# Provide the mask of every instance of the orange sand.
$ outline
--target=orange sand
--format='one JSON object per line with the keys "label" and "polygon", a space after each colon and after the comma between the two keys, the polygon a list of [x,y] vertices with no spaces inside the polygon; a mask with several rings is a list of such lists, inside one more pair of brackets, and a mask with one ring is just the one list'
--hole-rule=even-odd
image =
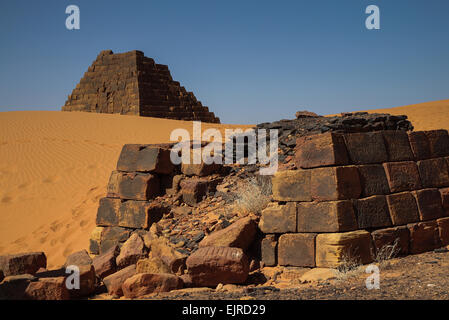
{"label": "orange sand", "polygon": [[[51,111],[25,111],[21,112],[0,112],[0,254],[30,251],[43,251],[47,254],[49,267],[55,267],[62,264],[68,254],[88,247],[89,234],[95,226],[95,217],[99,198],[104,197],[109,175],[114,169],[122,146],[126,143],[152,143],[169,142],[170,131],[181,126],[191,131],[192,127],[191,122],[129,116]],[[444,128],[449,130],[449,100],[445,100],[387,109],[371,110],[369,112],[385,112],[395,114],[407,114],[417,130]],[[203,129],[214,127],[222,129],[248,126],[214,125],[203,124]]]}
{"label": "orange sand", "polygon": [[[186,128],[192,133],[192,122],[130,116],[50,111],[0,112],[0,254],[33,251],[44,251],[47,255],[49,267],[56,267],[64,263],[66,255],[88,247],[88,240],[91,232],[95,226],[95,217],[99,199],[104,196],[110,173],[114,170],[122,146],[127,143],[152,143],[169,142],[171,131],[176,128]],[[211,127],[224,128],[236,128],[237,126],[201,124],[204,130]]]}

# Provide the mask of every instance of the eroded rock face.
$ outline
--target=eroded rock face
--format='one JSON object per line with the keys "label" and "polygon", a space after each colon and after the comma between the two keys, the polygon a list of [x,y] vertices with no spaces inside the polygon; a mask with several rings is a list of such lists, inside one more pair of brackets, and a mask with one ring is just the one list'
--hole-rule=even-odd
{"label": "eroded rock face", "polygon": [[226,228],[215,232],[209,235],[202,240],[199,245],[201,247],[219,246],[228,247],[236,247],[245,250],[250,246],[254,239],[256,232],[257,225],[254,220],[250,217],[246,217],[238,220]]}
{"label": "eroded rock face", "polygon": [[162,273],[157,274],[145,273],[141,273],[133,276],[125,281],[122,286],[123,293],[126,298],[136,298],[152,293],[167,292],[172,290],[181,289],[183,286],[183,282],[180,277],[172,274]]}
{"label": "eroded rock face", "polygon": [[225,284],[233,284],[244,283],[248,277],[249,269],[249,264],[248,259],[243,250],[239,248],[223,247],[204,247],[199,249],[188,258],[186,262],[188,270],[188,275],[190,276],[192,284],[196,286],[216,286],[220,283]]}
{"label": "eroded rock face", "polygon": [[46,268],[47,260],[45,254],[42,252],[34,252],[32,253],[26,253],[10,255],[0,256],[0,270],[2,270],[5,276],[17,275],[24,274],[34,274],[41,268]]}

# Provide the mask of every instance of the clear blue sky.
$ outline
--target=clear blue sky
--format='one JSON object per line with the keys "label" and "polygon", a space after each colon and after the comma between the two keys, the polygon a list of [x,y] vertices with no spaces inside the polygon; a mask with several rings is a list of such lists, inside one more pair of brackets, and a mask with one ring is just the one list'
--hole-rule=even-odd
{"label": "clear blue sky", "polygon": [[[0,4],[0,111],[19,110],[59,110],[74,87],[100,51],[106,49],[121,52],[139,49],[158,63],[168,64],[174,79],[179,81],[226,123],[256,123],[294,117],[295,110],[306,109],[322,114],[373,108],[388,107],[449,98],[449,0],[341,0],[252,1],[245,0],[137,1],[66,1],[60,0],[44,1],[2,0]],[[78,5],[81,12],[81,30],[70,31],[65,28],[65,7],[71,4]],[[365,26],[365,9],[370,3],[380,7],[381,30],[367,30]]]}

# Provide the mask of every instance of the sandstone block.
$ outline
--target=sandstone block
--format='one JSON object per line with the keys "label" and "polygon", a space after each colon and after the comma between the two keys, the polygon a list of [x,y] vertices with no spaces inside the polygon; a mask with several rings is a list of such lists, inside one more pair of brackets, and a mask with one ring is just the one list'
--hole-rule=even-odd
{"label": "sandstone block", "polygon": [[104,228],[105,227],[96,227],[91,233],[91,235],[89,241],[89,251],[91,254],[98,255],[100,252],[100,247],[101,239]]}
{"label": "sandstone block", "polygon": [[186,262],[189,274],[193,285],[198,286],[205,286],[216,287],[219,283],[226,284],[235,284],[244,283],[248,277],[249,269],[249,264],[247,256],[244,253],[242,249],[229,247],[204,247],[199,249],[189,256]]}
{"label": "sandstone block", "polygon": [[425,135],[426,135],[429,142],[430,155],[432,158],[449,156],[449,136],[447,130],[439,129],[441,130],[436,130],[424,131]]}
{"label": "sandstone block", "polygon": [[92,260],[87,251],[86,250],[82,250],[72,254],[67,257],[64,266],[68,266],[73,265],[80,267],[78,266],[88,266],[92,265]]}
{"label": "sandstone block", "polygon": [[386,197],[381,195],[373,196],[357,200],[354,201],[355,206],[358,225],[359,229],[372,228],[387,227],[392,225],[391,221],[388,207]]}
{"label": "sandstone block", "polygon": [[421,188],[421,182],[417,166],[415,162],[409,161],[403,162],[391,162],[383,164],[386,174],[390,189],[391,193],[416,190]]}
{"label": "sandstone block", "polygon": [[442,246],[446,246],[449,245],[449,217],[444,217],[446,218],[441,218],[437,220],[437,223],[439,231],[439,235],[440,241]]}
{"label": "sandstone block", "polygon": [[103,281],[106,287],[109,294],[113,296],[121,296],[123,295],[122,286],[125,281],[136,274],[136,265],[131,265],[127,267],[104,278]]}
{"label": "sandstone block", "polygon": [[438,189],[434,188],[430,188],[428,189],[424,189],[412,192],[417,202],[418,210],[421,221],[431,220],[440,218],[444,216],[442,205],[441,196]]}
{"label": "sandstone block", "polygon": [[208,192],[208,184],[207,180],[197,179],[193,179],[189,180],[185,180],[181,181],[181,190],[184,202],[189,205],[194,206],[201,202],[204,196],[206,196]]}
{"label": "sandstone block", "polygon": [[409,138],[408,137],[407,132],[399,130],[385,130],[387,131],[382,131],[388,156],[388,161],[409,161],[414,160],[414,156],[410,146]]}
{"label": "sandstone block", "polygon": [[357,167],[359,172],[361,189],[362,189],[362,197],[368,197],[374,195],[382,195],[389,194],[390,190],[386,176],[385,171],[382,165],[378,164],[371,165],[362,165]]}
{"label": "sandstone block", "polygon": [[422,131],[410,131],[412,132],[408,132],[409,141],[411,146],[412,151],[414,155],[415,160],[420,160],[427,159],[431,157],[429,142],[427,135]]}
{"label": "sandstone block", "polygon": [[35,300],[70,300],[70,295],[69,291],[66,286],[65,281],[65,277],[56,277],[54,278],[43,278],[29,284],[25,291],[25,295],[26,299]]}
{"label": "sandstone block", "polygon": [[410,238],[409,229],[405,226],[376,230],[371,233],[377,254],[382,251],[386,252],[388,255],[393,249],[393,245],[395,248],[395,252],[400,255],[407,255],[409,251],[409,244]]}
{"label": "sandstone block", "polygon": [[381,132],[368,132],[364,133],[349,133],[344,135],[344,138],[350,159],[352,163],[357,164],[364,164],[381,163],[386,162],[388,158],[386,149],[383,137]]}
{"label": "sandstone block", "polygon": [[391,218],[393,225],[405,225],[410,223],[414,223],[419,221],[419,216],[417,204],[415,198],[411,192],[396,193],[398,194],[387,195],[386,197]]}
{"label": "sandstone block", "polygon": [[229,226],[221,230],[214,232],[207,236],[199,243],[199,247],[221,246],[224,247],[236,247],[245,250],[251,245],[253,241],[256,234],[257,229],[257,225],[253,219],[249,217],[245,217],[240,219]]}
{"label": "sandstone block", "polygon": [[431,251],[441,246],[441,242],[439,236],[439,232],[438,225],[436,221],[430,221],[426,222],[421,222],[413,224],[409,224],[408,227],[410,234],[410,254],[422,253],[427,251]]}
{"label": "sandstone block", "polygon": [[125,242],[121,248],[120,253],[116,259],[116,264],[119,269],[121,269],[130,265],[138,263],[136,262],[145,256],[145,249],[144,242],[140,236],[136,233],[133,233],[129,239]]}
{"label": "sandstone block", "polygon": [[135,173],[123,173],[119,179],[119,195],[121,199],[140,200],[149,200],[154,198],[160,193],[159,186],[159,180],[157,176],[151,174]]}
{"label": "sandstone block", "polygon": [[259,227],[262,232],[267,233],[279,233],[296,232],[297,216],[296,203],[290,202],[284,205],[275,204],[266,208],[262,211],[262,215],[259,223]]}
{"label": "sandstone block", "polygon": [[109,179],[107,189],[107,197],[110,198],[119,198],[120,196],[119,186],[121,177],[122,177],[122,172],[118,171],[113,171]]}
{"label": "sandstone block", "polygon": [[136,163],[136,170],[131,171],[146,172],[152,172],[160,174],[168,174],[172,173],[175,167],[170,158],[170,149],[166,149],[155,147],[148,146],[139,150],[139,151]]}
{"label": "sandstone block", "polygon": [[33,275],[41,268],[46,268],[47,262],[47,258],[43,252],[34,252],[30,253],[12,254],[8,255],[0,256],[0,268],[3,272],[4,276],[10,276],[24,274],[29,274]]}
{"label": "sandstone block", "polygon": [[273,199],[277,201],[312,201],[310,185],[311,181],[311,175],[310,170],[288,170],[286,171],[280,171],[276,172],[272,179],[272,187]]}
{"label": "sandstone block", "polygon": [[359,198],[361,192],[360,177],[357,168],[348,166],[349,167],[329,167],[313,169],[311,172],[311,195],[313,200],[322,201],[336,200],[355,199]]}
{"label": "sandstone block", "polygon": [[172,290],[181,289],[183,286],[183,282],[180,277],[171,274],[163,273],[156,274],[146,273],[140,273],[142,274],[137,274],[130,278],[125,281],[122,286],[123,292],[125,297],[131,299],[139,297],[152,293],[168,292]]}
{"label": "sandstone block", "polygon": [[102,231],[101,235],[100,248],[99,252],[102,254],[112,247],[121,243],[125,242],[129,237],[131,232],[130,229],[128,229],[120,227],[105,227]]}
{"label": "sandstone block", "polygon": [[83,265],[79,267],[80,285],[79,289],[73,289],[69,290],[70,297],[75,298],[86,297],[90,295],[95,292],[96,286],[96,274],[93,265]]}
{"label": "sandstone block", "polygon": [[449,186],[449,172],[447,163],[444,158],[433,158],[435,159],[430,159],[418,161],[417,164],[423,188],[444,187]]}
{"label": "sandstone block", "polygon": [[266,235],[264,239],[262,239],[261,244],[261,260],[265,265],[266,266],[275,266],[277,263],[277,240],[275,235]]}
{"label": "sandstone block", "polygon": [[182,273],[185,268],[185,264],[186,262],[187,256],[181,253],[171,246],[167,240],[163,238],[158,238],[149,241],[148,245],[150,250],[150,256],[151,258],[155,257],[159,258],[168,266],[172,273]]}
{"label": "sandstone block", "polygon": [[0,284],[0,300],[21,300],[25,299],[25,292],[27,288],[32,281],[37,281],[37,278],[32,275],[28,274],[22,274],[20,275],[8,276],[3,279]]}
{"label": "sandstone block", "polygon": [[444,213],[445,216],[449,216],[449,188],[441,188],[443,189],[439,189],[439,191],[441,195],[442,205]]}
{"label": "sandstone block", "polygon": [[348,258],[360,260],[360,263],[365,264],[369,263],[373,261],[373,250],[371,240],[371,236],[369,232],[360,229],[359,231],[355,231],[343,233],[338,233],[318,234],[316,238],[316,267],[327,267],[332,268],[337,267]]}
{"label": "sandstone block", "polygon": [[181,169],[182,173],[188,176],[199,176],[201,177],[211,175],[220,171],[223,165],[214,163],[210,164],[207,164],[203,162],[199,164],[184,164],[184,162],[181,166]]}
{"label": "sandstone block", "polygon": [[336,232],[351,231],[357,229],[357,224],[352,202],[350,201],[331,201],[327,202],[305,202],[297,204],[297,232]]}
{"label": "sandstone block", "polygon": [[156,202],[139,201],[129,200],[121,203],[119,210],[118,219],[118,225],[122,227],[138,229],[148,229],[153,223],[157,223],[164,215],[170,211],[169,207],[160,203]]}
{"label": "sandstone block", "polygon": [[297,168],[311,168],[325,166],[344,165],[349,164],[349,161],[346,148],[342,134],[332,133],[321,134],[303,137],[298,138],[296,143],[297,149],[295,156],[295,164]]}
{"label": "sandstone block", "polygon": [[278,257],[279,265],[286,266],[309,267],[315,267],[315,242],[316,234],[310,233],[297,233],[293,234],[284,234],[279,237],[278,252]]}
{"label": "sandstone block", "polygon": [[151,258],[141,259],[137,262],[136,271],[137,274],[142,273],[171,273],[171,271],[169,267],[158,257],[153,257]]}
{"label": "sandstone block", "polygon": [[97,212],[96,221],[97,226],[118,226],[118,212],[121,205],[121,200],[119,199],[105,198],[101,198],[99,204]]}
{"label": "sandstone block", "polygon": [[93,259],[92,263],[95,269],[96,275],[101,279],[102,279],[116,272],[117,270],[116,262],[116,258],[120,252],[120,248],[116,245],[115,245],[101,255],[97,256]]}

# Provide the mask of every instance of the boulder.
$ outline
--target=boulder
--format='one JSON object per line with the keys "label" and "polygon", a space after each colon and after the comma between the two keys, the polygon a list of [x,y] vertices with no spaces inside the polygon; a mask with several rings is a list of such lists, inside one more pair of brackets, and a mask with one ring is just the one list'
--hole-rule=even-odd
{"label": "boulder", "polygon": [[31,253],[25,253],[8,255],[0,256],[0,270],[2,270],[5,276],[17,275],[24,274],[34,274],[41,268],[46,268],[47,262],[46,255],[42,252],[33,252]]}
{"label": "boulder", "polygon": [[131,299],[141,297],[148,294],[153,293],[168,292],[172,290],[181,289],[183,286],[183,282],[181,278],[177,276],[172,274],[162,273],[141,273],[133,276],[125,281],[122,286],[122,289],[125,297]]}
{"label": "boulder", "polygon": [[242,249],[229,247],[204,247],[199,249],[189,256],[186,262],[190,278],[193,285],[198,286],[216,287],[219,283],[226,284],[233,284],[244,283],[248,277],[249,269],[249,264],[247,256],[244,253]]}
{"label": "boulder", "polygon": [[123,295],[122,286],[125,281],[136,274],[136,265],[131,265],[117,272],[110,275],[103,279],[104,284],[106,287],[109,294],[113,296],[121,296]]}
{"label": "boulder", "polygon": [[28,286],[25,291],[25,298],[32,300],[70,300],[70,294],[68,289],[67,289],[65,281],[65,277],[56,277],[52,278],[42,278],[34,282],[30,282]]}
{"label": "boulder", "polygon": [[80,267],[81,266],[88,266],[92,265],[93,262],[91,258],[86,250],[83,250],[76,252],[68,256],[64,265],[64,266],[68,266],[73,265]]}
{"label": "boulder", "polygon": [[79,289],[70,289],[69,292],[71,298],[77,298],[86,297],[90,295],[95,292],[96,286],[96,276],[94,267],[91,265],[84,265],[79,267],[80,274],[80,285]]}
{"label": "boulder", "polygon": [[117,270],[116,262],[116,258],[120,252],[118,245],[115,245],[101,255],[94,258],[93,260],[93,264],[97,276],[102,279],[116,272]]}
{"label": "boulder", "polygon": [[157,238],[149,241],[150,257],[154,258],[155,257],[159,258],[168,266],[169,270],[173,273],[182,273],[185,268],[185,264],[187,256],[181,253],[171,246],[167,240],[163,238]]}
{"label": "boulder", "polygon": [[307,111],[308,110],[304,110],[302,111],[297,111],[295,114],[296,119],[304,118],[308,118],[319,117],[319,115],[313,112]]}
{"label": "boulder", "polygon": [[28,274],[21,274],[23,275],[6,276],[0,284],[0,300],[21,300],[25,298],[25,291],[30,283],[33,281],[37,281],[37,278],[35,276]]}
{"label": "boulder", "polygon": [[136,233],[133,233],[129,239],[125,242],[121,248],[120,253],[116,259],[116,264],[119,269],[121,269],[130,265],[138,263],[136,262],[145,256],[145,247],[144,242],[140,236]]}
{"label": "boulder", "polygon": [[254,220],[250,217],[246,217],[238,220],[229,226],[221,230],[212,233],[204,238],[199,244],[200,247],[220,246],[225,247],[236,247],[245,250],[251,245],[254,239],[256,232],[257,226]]}
{"label": "boulder", "polygon": [[136,273],[170,273],[172,272],[168,266],[158,257],[150,257],[152,258],[141,259],[137,262],[136,271]]}
{"label": "boulder", "polygon": [[204,196],[206,196],[208,192],[208,181],[204,179],[190,179],[188,180],[182,180],[180,184],[181,186],[181,191],[184,203],[185,203],[191,206],[194,206],[201,202]]}

